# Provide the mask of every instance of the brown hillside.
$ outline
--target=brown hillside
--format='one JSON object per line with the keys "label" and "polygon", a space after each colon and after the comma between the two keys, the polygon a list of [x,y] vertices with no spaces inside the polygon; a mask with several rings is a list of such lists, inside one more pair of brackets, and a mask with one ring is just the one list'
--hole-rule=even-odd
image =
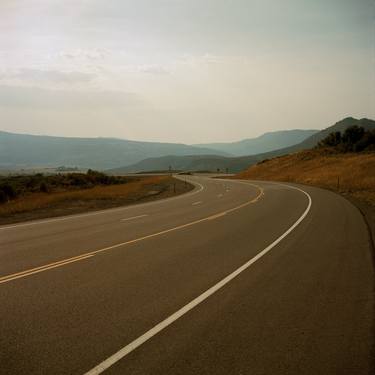
{"label": "brown hillside", "polygon": [[317,186],[334,190],[338,190],[342,193],[351,195],[359,199],[364,200],[371,204],[375,205],[375,153],[367,153],[357,154],[351,153],[343,154],[333,153],[328,150],[308,150],[267,160],[252,166],[247,170],[237,175],[236,178],[280,181],[293,182]]}

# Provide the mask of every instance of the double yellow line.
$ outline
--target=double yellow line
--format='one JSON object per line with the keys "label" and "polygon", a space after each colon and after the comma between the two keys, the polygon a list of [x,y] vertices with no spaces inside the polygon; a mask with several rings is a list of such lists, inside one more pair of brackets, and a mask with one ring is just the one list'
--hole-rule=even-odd
{"label": "double yellow line", "polygon": [[255,187],[259,190],[259,194],[253,199],[240,205],[220,213],[185,224],[179,226],[155,233],[114,245],[101,249],[82,254],[81,255],[65,259],[51,263],[34,268],[28,269],[20,272],[7,275],[0,277],[0,284],[6,283],[18,279],[23,278],[46,271],[90,258],[100,253],[105,252],[120,247],[135,243],[154,237],[189,227],[205,221],[213,220],[224,216],[229,213],[233,212],[258,201],[264,194],[264,190],[260,186],[252,184],[247,184]]}

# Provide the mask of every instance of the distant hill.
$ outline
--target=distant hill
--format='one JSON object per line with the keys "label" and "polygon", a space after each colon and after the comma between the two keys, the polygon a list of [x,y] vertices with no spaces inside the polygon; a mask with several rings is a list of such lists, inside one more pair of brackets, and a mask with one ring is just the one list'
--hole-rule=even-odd
{"label": "distant hill", "polygon": [[225,172],[227,168],[232,173],[239,172],[247,167],[257,159],[257,156],[232,157],[225,157],[217,155],[198,155],[180,156],[170,155],[156,158],[149,158],[133,165],[114,169],[107,171],[112,174],[118,174],[144,172],[161,171],[167,171],[170,166],[172,170],[179,171],[216,171],[219,169]]}
{"label": "distant hill", "polygon": [[320,131],[318,130],[304,130],[296,129],[294,130],[276,131],[267,133],[255,138],[245,139],[237,142],[225,143],[219,143],[197,144],[193,146],[202,147],[215,150],[219,150],[233,155],[234,156],[241,156],[254,155],[287,147],[300,143],[309,137]]}
{"label": "distant hill", "polygon": [[364,118],[358,120],[352,117],[348,117],[344,119],[327,128],[322,130],[315,134],[311,136],[304,141],[299,144],[299,149],[306,149],[311,148],[316,146],[318,142],[327,137],[330,133],[335,132],[344,132],[348,127],[356,125],[362,127],[366,130],[375,130],[375,121],[370,119]]}
{"label": "distant hill", "polygon": [[314,134],[303,141],[295,145],[277,150],[262,154],[258,155],[265,159],[283,155],[303,150],[310,149],[314,147],[322,140],[327,137],[330,133],[335,132],[344,132],[348,127],[356,125],[362,127],[366,130],[375,130],[375,121],[370,119],[364,118],[359,120],[352,117],[348,117],[338,122],[333,125],[322,130]]}
{"label": "distant hill", "polygon": [[[39,166],[50,167],[57,167],[62,166],[99,169],[107,169],[136,163],[148,157],[157,157],[170,154],[177,155],[195,155],[212,153],[212,150],[181,144],[132,141],[112,138],[74,138],[28,135],[24,134],[16,134],[4,132],[0,132],[0,168],[26,168]],[[221,151],[214,152],[220,155],[228,155]]]}
{"label": "distant hill", "polygon": [[264,153],[239,157],[228,157],[216,155],[184,156],[184,157],[169,156],[158,158],[150,158],[142,161],[136,164],[117,169],[112,173],[123,173],[147,171],[158,170],[167,170],[171,165],[172,169],[190,171],[206,170],[213,171],[219,170],[226,171],[227,167],[230,173],[237,173],[258,162],[278,156],[284,155],[307,149],[314,147],[331,132],[340,131],[342,132],[349,127],[355,125],[363,127],[367,130],[375,129],[375,120],[363,119],[360,120],[348,117],[325,129],[315,133],[303,141],[295,145],[288,147]]}

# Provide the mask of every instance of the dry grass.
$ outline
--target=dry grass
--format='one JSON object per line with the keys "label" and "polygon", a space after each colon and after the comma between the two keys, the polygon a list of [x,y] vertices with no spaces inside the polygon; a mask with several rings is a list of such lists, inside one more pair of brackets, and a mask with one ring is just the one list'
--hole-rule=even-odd
{"label": "dry grass", "polygon": [[57,216],[62,214],[73,213],[90,209],[99,209],[134,202],[154,195],[158,195],[170,189],[171,184],[175,184],[176,180],[169,176],[153,176],[142,178],[138,181],[131,182],[124,184],[104,186],[103,185],[81,190],[50,193],[34,193],[23,196],[0,206],[0,218],[5,218],[22,213],[36,213],[41,210],[48,214],[43,216]]}
{"label": "dry grass", "polygon": [[341,193],[348,194],[372,204],[375,205],[375,153],[357,154],[333,154],[323,150],[309,150],[272,159],[253,166],[236,176],[236,178],[265,180],[284,181],[293,182],[317,186],[341,192]]}

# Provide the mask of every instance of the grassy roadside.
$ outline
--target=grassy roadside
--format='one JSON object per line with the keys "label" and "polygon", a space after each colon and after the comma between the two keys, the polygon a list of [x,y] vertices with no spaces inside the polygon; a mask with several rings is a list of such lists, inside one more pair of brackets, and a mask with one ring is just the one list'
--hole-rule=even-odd
{"label": "grassy roadside", "polygon": [[332,152],[329,150],[308,150],[268,160],[267,160],[251,167],[247,170],[237,175],[236,178],[262,180],[269,180],[300,183],[329,189],[365,202],[375,206],[375,153],[351,153],[341,154]]}
{"label": "grassy roadside", "polygon": [[46,192],[35,192],[31,194],[26,194],[8,202],[0,205],[0,225],[32,220],[61,216],[86,212],[127,205],[175,196],[189,191],[193,189],[193,185],[184,182],[169,176],[150,176],[146,177],[140,177],[126,183],[111,185],[100,185],[89,188],[68,191]]}

